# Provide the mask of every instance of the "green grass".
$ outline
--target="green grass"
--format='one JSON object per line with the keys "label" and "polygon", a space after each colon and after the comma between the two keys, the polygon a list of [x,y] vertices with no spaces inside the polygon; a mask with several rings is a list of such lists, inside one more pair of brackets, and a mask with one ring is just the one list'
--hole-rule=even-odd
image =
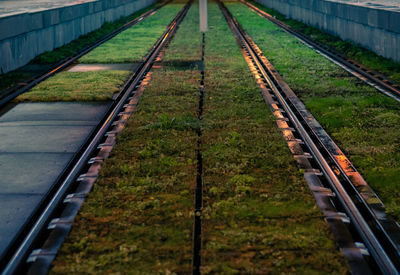
{"label": "green grass", "polygon": [[211,3],[209,7],[210,30],[206,35],[206,95],[203,121],[197,121],[200,73],[195,67],[181,65],[199,61],[201,56],[201,36],[198,30],[198,6],[192,7],[166,52],[161,68],[154,69],[151,84],[147,87],[135,113],[122,133],[110,157],[105,163],[94,189],[77,218],[72,231],[55,262],[51,273],[109,273],[156,274],[191,274],[193,212],[197,165],[196,161],[197,131],[201,126],[204,173],[203,260],[202,274],[271,273],[344,273],[346,269],[313,198],[296,166],[268,108],[261,97],[259,89],[250,73],[241,53],[216,4]]}
{"label": "green grass", "polygon": [[0,74],[0,97],[5,90],[17,85],[18,83],[22,83],[32,78],[35,74],[32,72],[24,72],[15,71],[4,74]]}
{"label": "green grass", "polygon": [[114,94],[118,92],[120,88],[129,76],[131,72],[127,71],[94,71],[92,72],[61,72],[36,86],[32,90],[17,97],[14,101],[17,102],[43,102],[66,101],[104,101],[111,100]]}
{"label": "green grass", "polygon": [[295,163],[268,107],[265,103],[233,36],[216,4],[212,2],[209,6],[209,30],[206,34],[206,71],[205,84],[206,94],[203,135],[204,180],[204,210],[203,234],[204,242],[202,270],[204,274],[233,274],[296,273],[300,274],[321,273],[346,273],[345,265],[330,236],[329,231],[300,172],[298,172]]}
{"label": "green grass", "polygon": [[[195,148],[197,141],[196,130],[199,126],[196,116],[198,100],[199,70],[184,70],[168,66],[154,70],[150,86],[145,91],[140,101],[138,109],[128,123],[122,134],[118,136],[118,142],[111,155],[106,161],[94,189],[77,218],[72,231],[55,262],[52,274],[97,273],[166,274],[191,274],[193,211],[193,202],[196,173],[196,159]],[[193,7],[179,29],[176,38],[190,36],[189,22],[198,12],[197,8]],[[166,57],[170,56],[169,48],[166,53]],[[199,43],[196,49],[200,50]]]}
{"label": "green grass", "polygon": [[184,4],[172,3],[160,9],[157,13],[136,25],[134,28],[131,28],[119,34],[112,39],[98,47],[80,59],[79,62],[84,63],[133,63],[141,61],[165,30],[167,26],[182,8]]}
{"label": "green grass", "polygon": [[108,22],[104,23],[100,29],[91,32],[87,34],[81,36],[77,39],[67,44],[52,51],[44,53],[36,57],[33,61],[33,63],[41,64],[45,63],[54,63],[62,59],[70,56],[74,54],[81,49],[95,42],[113,31],[118,28],[122,26],[126,23],[138,17],[144,13],[154,8],[157,4],[153,4],[146,8],[140,10],[127,17],[124,17],[113,22]]}
{"label": "green grass", "polygon": [[[99,101],[110,100],[127,78],[130,72],[125,71],[95,71],[93,72],[62,72],[41,83],[28,92],[18,97],[15,101],[20,102],[57,101]],[[160,9],[157,13],[133,27],[123,32],[94,50],[80,59],[80,62],[89,63],[95,62],[104,63],[133,62],[140,60],[150,49],[155,42],[162,34],[165,30],[167,25],[178,12],[182,8],[183,4],[176,4],[170,4]]]}
{"label": "green grass", "polygon": [[284,32],[266,20],[257,15],[245,6],[237,3],[231,3],[227,5],[233,14],[246,30],[290,86],[322,125],[344,151],[384,202],[388,210],[396,219],[400,219],[400,192],[398,187],[400,183],[400,160],[399,143],[400,129],[399,118],[400,106],[396,101],[381,94],[374,89],[351,76],[342,69],[302,44],[295,38]]}
{"label": "green grass", "polygon": [[[38,56],[28,64],[52,64],[58,62],[67,57],[74,55],[80,50],[108,34],[124,24],[136,18],[147,11],[153,9],[156,5],[154,4],[144,9],[140,10],[129,16],[125,17],[113,22],[107,22],[103,24],[101,28],[84,35],[83,35],[67,44],[52,51],[46,52]],[[38,74],[39,72],[26,71],[24,67],[5,74],[0,74],[0,93],[5,90],[16,85],[20,82],[26,81]],[[46,72],[49,66],[43,66],[42,73]]]}
{"label": "green grass", "polygon": [[201,38],[199,28],[199,19],[196,13],[198,10],[197,6],[194,6],[191,11],[187,16],[185,20],[185,24],[183,24],[179,27],[180,33],[184,33],[186,35],[177,35],[173,40],[169,46],[167,55],[163,59],[166,63],[176,67],[176,68],[180,69],[180,65],[184,66],[186,65],[188,66],[193,65],[192,69],[198,68],[195,64],[195,62],[199,62],[201,59]]}
{"label": "green grass", "polygon": [[252,4],[274,16],[293,28],[309,36],[313,39],[333,48],[350,58],[362,64],[371,69],[379,72],[395,81],[395,82],[400,83],[400,64],[392,60],[380,56],[373,52],[351,42],[342,40],[338,37],[326,33],[316,28],[307,25],[298,21],[288,18],[277,11],[266,7],[251,1]]}

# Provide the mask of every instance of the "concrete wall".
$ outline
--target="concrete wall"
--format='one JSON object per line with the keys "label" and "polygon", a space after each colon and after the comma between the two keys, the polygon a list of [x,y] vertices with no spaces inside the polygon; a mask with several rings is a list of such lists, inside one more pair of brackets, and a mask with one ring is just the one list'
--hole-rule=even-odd
{"label": "concrete wall", "polygon": [[56,48],[66,44],[84,34],[88,33],[101,27],[103,23],[117,20],[121,17],[129,15],[152,4],[156,0],[99,0],[91,2],[31,13],[26,13],[0,18],[0,73],[5,73],[27,64],[31,60],[38,55],[46,51],[50,51]]}
{"label": "concrete wall", "polygon": [[384,57],[400,62],[400,8],[377,9],[373,7],[365,6],[322,0],[255,0],[260,4],[276,10],[288,17],[318,28],[324,31],[361,45],[366,48],[371,50]]}

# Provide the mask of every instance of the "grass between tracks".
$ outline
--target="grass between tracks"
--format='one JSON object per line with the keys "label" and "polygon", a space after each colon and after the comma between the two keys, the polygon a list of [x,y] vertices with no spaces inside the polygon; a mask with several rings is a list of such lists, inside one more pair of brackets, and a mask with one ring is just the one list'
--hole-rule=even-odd
{"label": "grass between tracks", "polygon": [[[196,160],[195,147],[197,143],[196,129],[200,126],[196,117],[200,75],[200,71],[168,66],[160,69],[154,69],[151,84],[146,89],[137,109],[119,138],[110,158],[104,164],[100,177],[78,217],[71,232],[54,264],[53,273],[91,273],[166,274],[190,274],[192,253],[193,200],[196,175]],[[190,58],[200,60],[200,34],[193,31],[193,18],[197,18],[198,9],[193,6],[178,30],[176,37],[165,54],[167,59],[175,47],[185,48],[184,44],[177,45],[176,41],[189,40],[194,51]]]}
{"label": "grass between tracks", "polygon": [[400,63],[382,57],[371,51],[348,41],[344,41],[338,37],[334,36],[295,20],[287,18],[276,10],[265,7],[255,2],[251,1],[252,4],[274,16],[279,20],[284,22],[293,28],[309,36],[313,39],[333,48],[350,58],[362,64],[371,69],[381,73],[398,83],[400,83]]}
{"label": "grass between tracks", "polygon": [[204,181],[203,258],[202,274],[272,273],[281,272],[310,273],[345,273],[343,260],[330,237],[326,226],[301,175],[295,167],[295,163],[269,111],[232,35],[216,5],[209,4],[209,30],[206,35],[206,89],[205,114],[201,123],[196,119],[200,74],[195,65],[200,61],[201,36],[198,30],[198,7],[192,7],[167,51],[163,69],[154,69],[151,84],[145,91],[136,113],[120,136],[111,156],[105,163],[94,189],[77,218],[72,231],[55,262],[51,273],[110,273],[125,272],[135,274],[189,274],[192,254],[193,199],[196,175],[196,159],[197,129],[202,126],[203,136]]}
{"label": "grass between tracks", "polygon": [[297,169],[294,161],[268,107],[263,100],[259,89],[221,12],[215,3],[210,3],[209,8],[209,22],[210,30],[206,34],[206,46],[205,65],[206,71],[205,84],[206,94],[203,137],[204,179],[204,207],[203,236],[204,240],[203,259],[203,274],[238,274],[295,273],[302,274],[331,272],[342,273],[346,270],[341,256],[330,237],[327,227],[301,174]]}
{"label": "grass between tracks", "polygon": [[41,102],[64,101],[102,101],[111,100],[114,94],[119,91],[120,87],[126,80],[131,73],[128,71],[94,71],[92,72],[62,72],[39,84],[30,91],[19,96],[13,101],[18,102]]}
{"label": "grass between tracks", "polygon": [[[111,100],[114,94],[119,91],[120,86],[125,82],[130,72],[126,71],[94,71],[92,72],[61,72],[36,86],[30,91],[16,98],[16,102],[74,101],[98,101]],[[157,13],[131,28],[126,30],[94,50],[80,59],[81,62],[89,63],[93,62],[108,63],[113,62],[115,63],[136,60],[140,60],[151,48],[166,29],[166,27],[183,6],[180,2],[174,4],[170,4],[160,9]]]}
{"label": "grass between tracks", "polygon": [[134,63],[142,60],[142,59],[149,51],[153,46],[157,40],[165,31],[167,26],[183,7],[183,4],[179,3],[172,3],[160,9],[157,13],[136,25],[135,27],[128,29],[107,42],[98,47],[80,59],[79,62],[84,63]]}
{"label": "grass between tracks", "polygon": [[400,180],[398,176],[400,172],[400,105],[392,99],[387,97],[360,81],[312,50],[302,44],[296,39],[253,12],[244,5],[237,3],[231,3],[227,5],[233,14],[263,51],[287,82],[331,136],[346,153],[387,206],[388,212],[398,219],[400,218],[400,193],[399,188]]}
{"label": "grass between tracks", "polygon": [[[83,35],[69,43],[52,51],[43,53],[30,62],[27,66],[5,74],[0,74],[0,95],[1,91],[16,85],[20,82],[28,80],[41,71],[32,71],[29,67],[33,64],[52,64],[60,61],[65,58],[73,55],[80,50],[115,30],[124,24],[136,18],[147,11],[153,9],[156,5],[156,3],[131,15],[112,22],[107,22],[102,25],[102,27],[85,35]],[[49,66],[43,66],[42,72],[43,74]]]}

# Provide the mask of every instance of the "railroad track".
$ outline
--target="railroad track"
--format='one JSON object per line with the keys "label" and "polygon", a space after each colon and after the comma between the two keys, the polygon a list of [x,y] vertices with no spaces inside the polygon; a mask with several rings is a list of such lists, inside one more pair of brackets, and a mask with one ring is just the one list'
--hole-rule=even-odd
{"label": "railroad track", "polygon": [[135,109],[145,86],[149,80],[148,74],[154,62],[159,60],[163,50],[171,40],[179,25],[185,16],[191,4],[190,0],[172,21],[166,30],[146,57],[144,62],[139,66],[134,74],[128,79],[118,97],[113,103],[109,110],[97,127],[95,132],[81,150],[76,162],[70,165],[68,171],[59,182],[56,189],[49,196],[46,205],[42,206],[43,211],[38,214],[38,218],[31,222],[31,227],[26,230],[26,234],[20,238],[21,240],[8,255],[5,266],[0,267],[2,275],[15,274],[46,274],[63,241],[70,231],[74,218],[92,187],[97,177],[103,162],[109,155],[115,142],[116,136],[123,128],[128,119]]}
{"label": "railroad track", "polygon": [[170,2],[171,0],[161,4],[154,8],[144,13],[138,17],[126,23],[122,26],[113,31],[97,41],[83,48],[79,52],[72,56],[66,58],[60,61],[53,66],[50,70],[27,81],[23,84],[20,84],[5,91],[0,97],[0,109],[12,100],[21,94],[28,91],[41,82],[61,71],[67,68],[71,65],[81,57],[91,51],[95,48],[114,37],[123,31],[137,24],[156,13],[158,10]]}
{"label": "railroad track", "polygon": [[350,162],[280,76],[268,60],[239,24],[222,2],[218,3],[230,27],[243,51],[244,56],[262,91],[262,95],[276,117],[278,126],[282,131],[291,151],[298,163],[299,168],[305,171],[305,177],[308,184],[334,233],[337,242],[346,258],[353,273],[358,274],[399,274],[400,266],[400,228],[398,224],[387,217],[385,213],[383,204]]}
{"label": "railroad track", "polygon": [[386,95],[391,97],[400,102],[400,85],[394,82],[380,73],[371,70],[353,60],[349,59],[345,56],[332,48],[319,42],[314,40],[308,36],[296,30],[264,11],[253,5],[245,0],[239,0],[260,16],[268,20],[284,30],[288,33],[296,37],[301,41],[325,57],[341,67],[353,75],[369,85],[375,88]]}

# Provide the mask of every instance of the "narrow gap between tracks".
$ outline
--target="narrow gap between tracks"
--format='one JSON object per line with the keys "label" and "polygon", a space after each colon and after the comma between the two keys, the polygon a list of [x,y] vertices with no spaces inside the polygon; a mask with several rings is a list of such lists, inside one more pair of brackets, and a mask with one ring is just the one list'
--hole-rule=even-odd
{"label": "narrow gap between tracks", "polygon": [[[195,209],[194,222],[193,245],[193,274],[201,274],[200,269],[201,265],[201,261],[202,225],[202,216],[203,194],[203,167],[202,144],[202,132],[201,125],[200,123],[197,129],[197,146],[196,150],[197,164],[196,187],[195,192]],[[204,99],[204,85],[205,73],[204,62],[205,40],[205,33],[202,33],[202,42],[201,65],[201,76],[199,94],[198,115],[197,113],[199,122],[203,121],[202,120]]]}

